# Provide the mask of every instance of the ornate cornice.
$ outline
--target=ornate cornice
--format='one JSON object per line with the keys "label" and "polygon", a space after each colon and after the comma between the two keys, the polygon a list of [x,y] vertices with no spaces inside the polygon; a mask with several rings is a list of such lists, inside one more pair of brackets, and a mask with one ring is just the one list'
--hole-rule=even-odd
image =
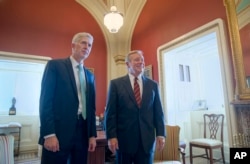
{"label": "ornate cornice", "polygon": [[114,56],[114,58],[116,65],[123,64],[125,64],[125,56],[121,55],[118,55]]}

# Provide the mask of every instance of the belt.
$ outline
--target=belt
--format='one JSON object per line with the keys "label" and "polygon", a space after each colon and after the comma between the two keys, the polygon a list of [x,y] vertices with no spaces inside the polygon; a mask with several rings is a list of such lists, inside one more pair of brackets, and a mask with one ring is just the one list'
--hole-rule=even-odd
{"label": "belt", "polygon": [[77,115],[77,119],[83,119],[82,114],[83,113],[81,113]]}

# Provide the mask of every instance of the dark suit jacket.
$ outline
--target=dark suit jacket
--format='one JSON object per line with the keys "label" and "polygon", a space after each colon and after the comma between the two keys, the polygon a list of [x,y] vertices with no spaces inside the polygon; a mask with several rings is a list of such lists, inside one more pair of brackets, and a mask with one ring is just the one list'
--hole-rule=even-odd
{"label": "dark suit jacket", "polygon": [[137,105],[136,101],[130,81],[128,75],[124,76],[114,80],[111,80],[109,90],[107,103],[105,115],[105,125],[107,140],[115,137],[118,138],[119,150],[125,153],[135,153],[137,150],[140,141],[141,142],[146,153],[152,153],[154,149],[155,137],[158,136],[165,136],[164,116],[160,99],[158,85],[156,82],[145,77],[142,77],[143,85],[143,91],[141,105],[140,109]]}
{"label": "dark suit jacket", "polygon": [[[47,63],[44,73],[42,81],[40,100],[40,133],[39,144],[43,145],[44,141],[44,136],[55,133],[59,140],[60,149],[67,147],[70,143],[75,132],[77,120],[77,114],[78,110],[79,102],[77,94],[77,89],[74,74],[70,58],[64,59],[52,60]],[[96,111],[95,102],[95,79],[93,74],[85,68],[86,84],[86,99],[87,121],[88,127],[86,131],[89,137],[96,136],[96,130],[95,109]]]}

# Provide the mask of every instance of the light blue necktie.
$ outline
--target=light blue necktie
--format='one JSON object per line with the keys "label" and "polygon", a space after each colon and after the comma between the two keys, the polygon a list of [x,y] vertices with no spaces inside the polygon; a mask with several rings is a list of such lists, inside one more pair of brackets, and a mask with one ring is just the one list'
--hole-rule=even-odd
{"label": "light blue necktie", "polygon": [[79,70],[78,74],[79,73],[80,88],[82,97],[82,115],[85,120],[86,118],[86,98],[85,87],[86,83],[85,82],[85,78],[84,71],[82,65],[78,65]]}

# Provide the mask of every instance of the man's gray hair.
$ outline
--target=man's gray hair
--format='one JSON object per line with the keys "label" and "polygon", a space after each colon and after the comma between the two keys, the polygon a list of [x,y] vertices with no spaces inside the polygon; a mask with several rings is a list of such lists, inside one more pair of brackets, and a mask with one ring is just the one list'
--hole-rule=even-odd
{"label": "man's gray hair", "polygon": [[139,50],[135,50],[131,51],[127,54],[125,58],[125,62],[129,62],[130,60],[130,56],[133,54],[137,53],[142,55],[143,57],[143,51]]}
{"label": "man's gray hair", "polygon": [[93,36],[89,33],[85,32],[82,32],[75,34],[72,40],[72,43],[78,43],[81,38],[86,37],[90,38],[92,41],[92,43],[94,39]]}

